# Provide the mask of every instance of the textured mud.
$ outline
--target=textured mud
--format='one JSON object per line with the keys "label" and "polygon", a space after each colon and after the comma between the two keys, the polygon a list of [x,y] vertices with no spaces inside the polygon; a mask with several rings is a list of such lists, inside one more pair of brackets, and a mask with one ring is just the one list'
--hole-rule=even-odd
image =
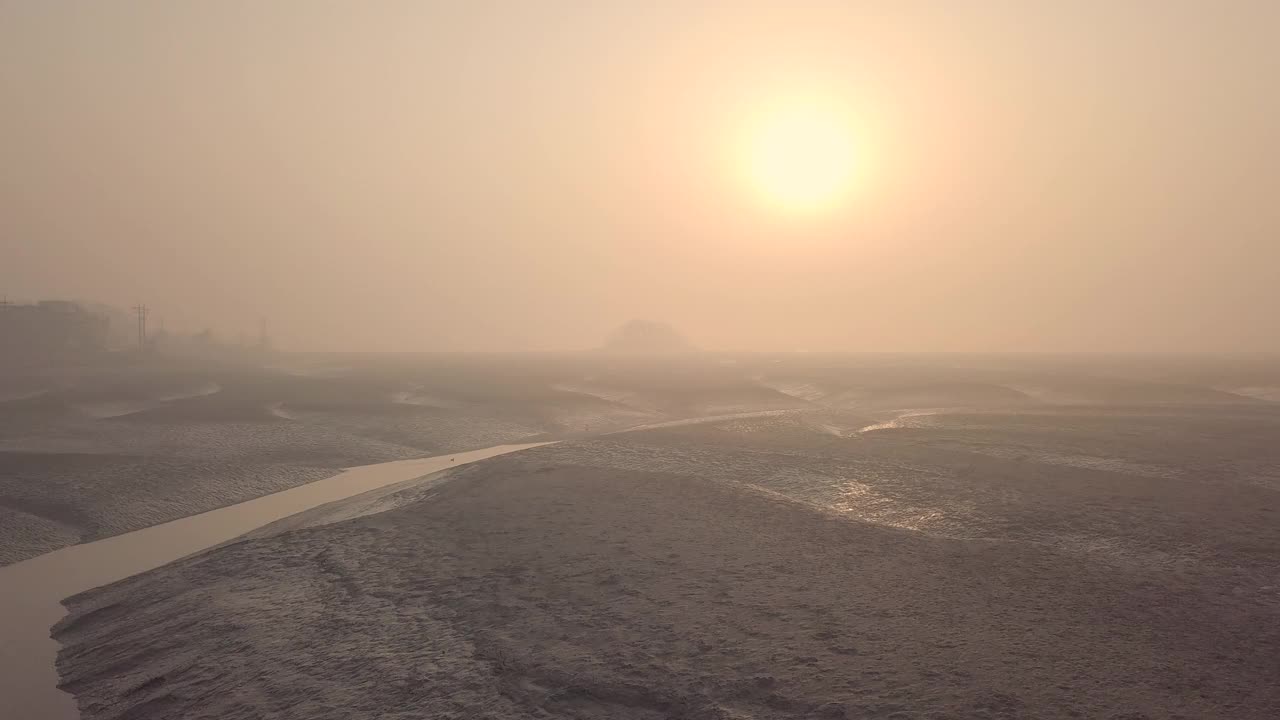
{"label": "textured mud", "polygon": [[[812,718],[1272,718],[1280,716],[1280,493],[1259,478],[1276,470],[1265,418],[1248,421],[1255,433],[1218,434],[1223,420],[1177,421],[1149,412],[1025,422],[998,414],[858,432],[860,416],[836,412],[777,415],[668,427],[540,448],[462,468],[441,485],[400,488],[401,497],[358,502],[347,516],[336,507],[281,527],[69,600],[70,616],[56,628],[64,689],[75,694],[85,718]],[[1010,426],[1029,431],[996,443]],[[1061,462],[1079,456],[1108,462]]]}
{"label": "textured mud", "polygon": [[407,377],[370,370],[351,376],[314,378],[269,371],[187,370],[63,379],[47,388],[32,380],[28,392],[0,397],[0,566],[72,544],[91,541],[240,502],[333,475],[343,468],[572,434],[586,430],[604,431],[663,417],[592,396],[538,386],[488,387],[481,380],[437,379],[459,385],[429,395]]}
{"label": "textured mud", "polygon": [[[1159,477],[1187,471],[1186,437],[1215,457],[1240,436],[1249,440],[1237,458],[1198,468],[1215,477],[1236,474],[1275,488],[1280,478],[1254,446],[1275,444],[1277,403],[1266,400],[1280,384],[1280,368],[1264,360],[1205,360],[1044,357],[1026,359],[930,356],[704,356],[634,359],[585,354],[536,356],[292,356],[290,367],[248,368],[178,366],[103,369],[0,378],[0,564],[236,503],[334,474],[341,468],[505,444],[594,435],[642,426],[674,428],[694,417],[742,415],[741,432],[763,426],[773,445],[794,452],[816,445],[812,433],[827,441],[884,431],[913,430],[933,448]],[[1112,437],[1103,408],[1123,414],[1125,404],[1167,426],[1127,428]],[[804,414],[793,426],[759,425],[754,416]],[[960,424],[931,421],[941,410],[954,415],[963,409],[973,414]],[[1074,425],[1063,418],[1072,406],[1081,412]]]}

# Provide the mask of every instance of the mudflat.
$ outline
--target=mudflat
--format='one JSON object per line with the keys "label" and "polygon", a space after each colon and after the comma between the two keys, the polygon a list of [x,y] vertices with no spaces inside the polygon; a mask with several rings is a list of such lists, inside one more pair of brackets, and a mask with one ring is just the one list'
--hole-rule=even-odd
{"label": "mudflat", "polygon": [[[967,465],[910,427],[844,438],[824,432],[798,432],[792,417],[663,428],[529,450],[460,469],[441,485],[402,488],[403,504],[380,498],[378,512],[313,526],[296,523],[69,599],[70,616],[56,628],[64,689],[75,694],[85,718],[898,718],[1272,718],[1280,716],[1280,595],[1277,591],[1275,490],[1256,480],[1144,474],[1079,463],[1061,451],[1030,462],[1025,435],[1017,458],[970,451]],[[828,418],[809,429],[841,426]]]}

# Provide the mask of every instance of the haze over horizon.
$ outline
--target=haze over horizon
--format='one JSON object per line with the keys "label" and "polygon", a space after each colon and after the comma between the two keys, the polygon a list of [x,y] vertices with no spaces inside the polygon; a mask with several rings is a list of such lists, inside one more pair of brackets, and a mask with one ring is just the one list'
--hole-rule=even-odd
{"label": "haze over horizon", "polygon": [[74,297],[122,306],[145,301],[174,328],[253,332],[264,315],[282,348],[300,350],[553,350],[591,348],[631,317],[669,322],[703,349],[922,351],[1280,351],[1273,315],[1280,302],[1280,94],[1274,90],[1280,3],[1167,1],[1044,3],[623,3],[141,2],[79,3],[9,0],[0,10],[0,291],[13,298]]}

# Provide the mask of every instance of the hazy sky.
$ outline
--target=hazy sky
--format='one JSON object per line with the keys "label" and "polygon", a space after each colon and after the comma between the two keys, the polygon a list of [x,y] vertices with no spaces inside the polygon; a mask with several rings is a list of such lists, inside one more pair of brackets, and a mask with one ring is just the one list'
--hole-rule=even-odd
{"label": "hazy sky", "polygon": [[[593,346],[613,327],[634,316],[669,321],[707,348],[898,350],[1280,350],[1280,3],[1273,0],[993,0],[840,2],[372,1],[0,0],[0,290],[14,297],[77,297],[124,305],[144,300],[172,327],[253,330],[264,314],[282,345],[296,349],[430,350],[557,349]],[[798,95],[845,107],[858,155],[852,192],[820,212],[787,212],[753,194],[741,168],[744,127]]]}

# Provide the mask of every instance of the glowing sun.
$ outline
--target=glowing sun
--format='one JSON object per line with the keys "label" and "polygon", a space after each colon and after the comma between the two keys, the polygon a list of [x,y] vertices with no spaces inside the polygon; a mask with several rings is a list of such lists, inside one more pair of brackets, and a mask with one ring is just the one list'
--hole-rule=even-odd
{"label": "glowing sun", "polygon": [[787,211],[815,211],[835,205],[850,191],[857,167],[854,136],[849,119],[839,110],[814,103],[796,103],[779,106],[761,116],[747,131],[743,149],[747,177],[754,189],[766,202]]}

